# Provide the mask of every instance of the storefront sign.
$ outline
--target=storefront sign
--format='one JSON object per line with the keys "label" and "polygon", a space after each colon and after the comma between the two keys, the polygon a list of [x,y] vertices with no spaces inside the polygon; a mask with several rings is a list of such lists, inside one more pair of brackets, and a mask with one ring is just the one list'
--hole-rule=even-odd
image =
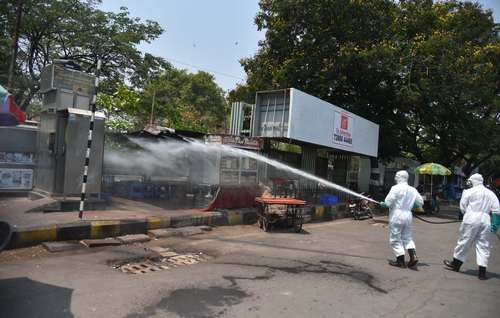
{"label": "storefront sign", "polygon": [[243,136],[221,135],[210,135],[206,137],[206,142],[209,143],[222,144],[238,148],[242,148],[254,150],[260,150],[262,147],[262,140],[258,138],[247,137]]}
{"label": "storefront sign", "polygon": [[347,113],[342,112],[338,111],[334,111],[334,122],[333,141],[334,143],[350,147],[354,146],[353,145],[354,118]]}

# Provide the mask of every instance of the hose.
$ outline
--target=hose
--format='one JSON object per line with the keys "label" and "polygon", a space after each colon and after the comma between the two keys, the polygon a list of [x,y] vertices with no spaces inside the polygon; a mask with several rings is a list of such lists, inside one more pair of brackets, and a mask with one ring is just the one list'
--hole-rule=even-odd
{"label": "hose", "polygon": [[450,221],[438,222],[427,220],[426,219],[419,216],[415,214],[413,216],[422,221],[426,223],[433,224],[445,224],[456,223],[460,223],[463,221],[459,220],[454,220]]}

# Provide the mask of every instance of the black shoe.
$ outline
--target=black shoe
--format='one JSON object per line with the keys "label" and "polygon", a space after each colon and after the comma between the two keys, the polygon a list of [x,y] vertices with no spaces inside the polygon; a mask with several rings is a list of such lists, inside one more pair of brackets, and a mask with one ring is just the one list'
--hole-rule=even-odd
{"label": "black shoe", "polygon": [[398,256],[395,261],[393,260],[389,260],[389,265],[402,268],[406,268],[404,257],[404,255],[400,255],[402,256]]}
{"label": "black shoe", "polygon": [[463,263],[463,262],[455,258],[454,257],[453,261],[444,260],[443,262],[445,266],[446,269],[451,270],[458,272],[459,271],[461,266]]}
{"label": "black shoe", "polygon": [[408,249],[408,253],[410,257],[410,259],[407,265],[407,267],[411,268],[415,266],[416,266],[417,262],[418,264],[418,259],[416,255],[416,250],[414,249]]}
{"label": "black shoe", "polygon": [[487,279],[486,274],[486,267],[480,266],[479,265],[478,278],[481,280],[485,280]]}

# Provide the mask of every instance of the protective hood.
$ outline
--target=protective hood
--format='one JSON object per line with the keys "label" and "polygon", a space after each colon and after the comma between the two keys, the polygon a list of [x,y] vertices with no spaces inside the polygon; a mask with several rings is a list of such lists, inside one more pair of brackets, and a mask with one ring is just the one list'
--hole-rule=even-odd
{"label": "protective hood", "polygon": [[472,185],[473,187],[478,185],[482,185],[484,181],[482,175],[477,173],[472,175],[471,175],[468,180]]}
{"label": "protective hood", "polygon": [[395,176],[395,180],[397,184],[402,183],[407,183],[409,177],[408,172],[404,170],[401,170],[397,172]]}

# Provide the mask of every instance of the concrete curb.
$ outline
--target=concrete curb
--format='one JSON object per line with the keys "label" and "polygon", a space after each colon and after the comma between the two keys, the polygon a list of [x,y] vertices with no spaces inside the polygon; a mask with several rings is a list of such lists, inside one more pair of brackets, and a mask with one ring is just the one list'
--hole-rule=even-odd
{"label": "concrete curb", "polygon": [[[144,219],[124,220],[107,220],[85,221],[55,225],[45,226],[17,227],[13,228],[11,239],[7,249],[11,249],[31,246],[39,244],[43,242],[80,240],[89,239],[100,239],[110,237],[115,237],[132,234],[147,234],[148,230],[153,230],[167,228],[177,228],[189,226],[198,226],[207,225],[212,226],[235,225],[254,224],[257,219],[256,209],[239,209],[237,210],[226,210],[214,212],[206,212],[202,215],[198,214],[192,215],[155,217],[149,217]],[[311,207],[307,207],[305,212],[306,218],[315,221],[328,221],[346,217],[345,209],[345,205],[340,204],[333,206],[316,205]]]}
{"label": "concrete curb", "polygon": [[17,227],[13,228],[12,235],[7,249],[11,249],[36,245],[43,242],[94,239],[98,239],[121,236],[131,234],[146,234],[148,230],[172,227],[199,226],[200,225],[224,225],[228,223],[225,216],[218,212],[208,212],[204,215],[173,216],[159,217],[152,217],[143,219],[127,220],[107,220],[85,221],[55,225],[45,226]]}

